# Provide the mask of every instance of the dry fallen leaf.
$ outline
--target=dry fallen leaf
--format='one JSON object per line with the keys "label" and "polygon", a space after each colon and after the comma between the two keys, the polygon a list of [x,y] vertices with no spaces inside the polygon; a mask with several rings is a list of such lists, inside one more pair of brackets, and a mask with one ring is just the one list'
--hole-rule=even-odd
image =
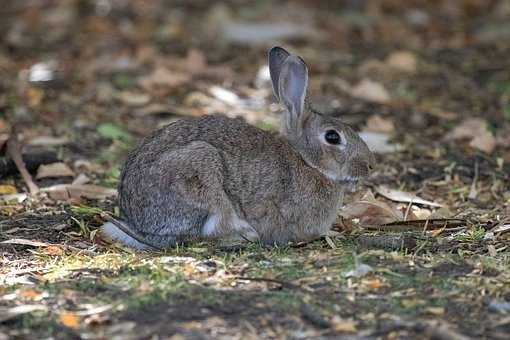
{"label": "dry fallen leaf", "polygon": [[21,239],[17,238],[19,239],[11,239],[0,242],[1,243],[6,244],[25,245],[37,247],[46,247],[50,245],[47,243],[37,241],[33,241],[25,239]]}
{"label": "dry fallen leaf", "polygon": [[22,305],[18,306],[9,308],[4,308],[0,307],[0,322],[3,322],[14,318],[21,315],[30,313],[36,311],[46,311],[48,308],[44,305]]}
{"label": "dry fallen leaf", "polygon": [[334,331],[340,333],[353,333],[357,331],[357,322],[351,319],[343,319],[336,315],[331,319],[331,325]]}
{"label": "dry fallen leaf", "polygon": [[81,173],[73,180],[72,185],[82,185],[86,184],[90,182],[90,178],[88,178],[88,176],[83,173]]}
{"label": "dry fallen leaf", "polygon": [[149,95],[148,94],[130,91],[119,91],[115,96],[119,101],[128,106],[131,106],[136,107],[145,105],[149,103],[151,99]]}
{"label": "dry fallen leaf", "polygon": [[372,152],[381,154],[388,153],[398,152],[398,151],[402,150],[402,145],[390,142],[390,136],[386,133],[368,131],[364,131],[359,133],[360,138],[364,141]]}
{"label": "dry fallen leaf", "polygon": [[17,193],[17,188],[11,185],[0,185],[0,195],[13,195]]}
{"label": "dry fallen leaf", "polygon": [[49,187],[40,190],[44,192],[48,192],[49,196],[53,199],[58,200],[64,200],[85,198],[92,199],[104,199],[109,197],[113,197],[117,195],[117,190],[115,189],[103,187],[95,185],[83,184],[85,185],[60,184]]}
{"label": "dry fallen leaf", "polygon": [[444,307],[427,307],[426,309],[425,307],[425,312],[429,314],[435,315],[437,316],[444,315],[445,311]]}
{"label": "dry fallen leaf", "polygon": [[377,290],[386,285],[379,279],[375,278],[377,279],[370,279],[362,280],[361,283],[368,288],[372,290]]}
{"label": "dry fallen leaf", "polygon": [[413,73],[416,71],[417,66],[417,62],[416,57],[413,53],[406,51],[398,51],[391,54],[387,57],[386,62],[389,66],[395,69],[406,72]]}
{"label": "dry fallen leaf", "polygon": [[365,129],[363,129],[364,131],[375,132],[386,133],[390,134],[394,132],[395,130],[394,124],[392,120],[390,119],[386,119],[377,114],[370,116],[367,120]]}
{"label": "dry fallen leaf", "polygon": [[70,142],[69,138],[65,137],[42,136],[41,136],[33,138],[28,142],[29,145],[36,146],[59,146],[67,144]]}
{"label": "dry fallen leaf", "polygon": [[40,165],[37,171],[36,179],[48,178],[63,177],[74,177],[74,172],[65,163],[59,162],[57,163],[53,163],[44,165]]}
{"label": "dry fallen leaf", "polygon": [[496,145],[496,140],[492,133],[490,132],[488,124],[484,119],[478,118],[470,118],[465,120],[455,128],[446,136],[447,140],[454,140],[469,139],[470,141],[469,145],[473,148],[477,149],[489,154],[493,151]]}
{"label": "dry fallen leaf", "polygon": [[191,75],[188,73],[181,72],[173,70],[163,67],[157,67],[150,75],[145,77],[140,80],[140,85],[146,90],[150,90],[159,86],[174,88],[184,84],[191,80]]}
{"label": "dry fallen leaf", "polygon": [[471,147],[482,151],[488,154],[491,154],[494,149],[496,145],[496,140],[495,138],[490,131],[486,130],[485,133],[482,134],[473,138],[469,144]]}
{"label": "dry fallen leaf", "polygon": [[26,300],[36,301],[40,301],[41,300],[43,295],[41,292],[34,289],[26,289],[22,290],[18,293],[19,297],[20,297]]}
{"label": "dry fallen leaf", "polygon": [[60,314],[59,319],[62,324],[67,327],[75,329],[79,328],[80,324],[80,319],[76,314],[68,312],[65,312]]}
{"label": "dry fallen leaf", "polygon": [[60,256],[64,255],[65,252],[64,249],[57,245],[51,245],[43,249],[43,253],[47,255],[54,256]]}
{"label": "dry fallen leaf", "polygon": [[411,193],[406,192],[389,188],[386,186],[381,185],[376,188],[376,192],[381,195],[393,201],[407,203],[419,204],[434,207],[442,207],[441,204],[423,199]]}
{"label": "dry fallen leaf", "polygon": [[372,102],[381,103],[381,104],[388,103],[391,99],[390,94],[383,85],[377,82],[373,81],[369,79],[364,79],[358,83],[358,84],[351,88],[350,93],[352,96]]}
{"label": "dry fallen leaf", "polygon": [[348,204],[341,210],[340,215],[346,220],[358,219],[361,226],[378,226],[391,222],[403,220],[403,214],[398,210],[390,206],[384,202],[378,201],[374,198],[373,194],[369,191],[362,199]]}

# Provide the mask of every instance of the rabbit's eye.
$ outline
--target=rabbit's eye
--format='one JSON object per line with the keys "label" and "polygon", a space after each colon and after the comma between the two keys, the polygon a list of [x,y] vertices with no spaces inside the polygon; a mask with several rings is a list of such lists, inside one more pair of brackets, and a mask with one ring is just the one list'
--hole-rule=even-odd
{"label": "rabbit's eye", "polygon": [[341,138],[338,132],[334,130],[329,130],[325,133],[324,137],[327,143],[335,145],[337,145],[341,143]]}

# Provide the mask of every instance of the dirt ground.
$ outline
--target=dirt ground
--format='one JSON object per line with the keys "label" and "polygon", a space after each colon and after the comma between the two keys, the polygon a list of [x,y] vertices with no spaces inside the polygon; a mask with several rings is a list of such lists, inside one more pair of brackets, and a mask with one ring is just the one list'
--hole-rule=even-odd
{"label": "dirt ground", "polygon": [[[510,339],[510,2],[504,0],[368,1],[223,1],[28,0],[6,2],[0,10],[0,339],[207,339],[310,338],[369,339]],[[303,57],[310,69],[310,92],[316,109],[342,118],[362,134],[376,154],[377,164],[369,179],[347,199],[330,235],[307,244],[268,249],[256,243],[243,245],[194,243],[161,253],[139,253],[102,241],[96,232],[107,214],[118,214],[115,189],[123,160],[139,139],[157,128],[182,117],[218,114],[242,118],[263,129],[278,131],[280,111],[274,101],[266,70],[267,49],[278,44]],[[7,145],[15,137],[21,146],[39,193],[29,195],[27,185],[11,162]],[[35,158],[58,164],[44,168]]]}

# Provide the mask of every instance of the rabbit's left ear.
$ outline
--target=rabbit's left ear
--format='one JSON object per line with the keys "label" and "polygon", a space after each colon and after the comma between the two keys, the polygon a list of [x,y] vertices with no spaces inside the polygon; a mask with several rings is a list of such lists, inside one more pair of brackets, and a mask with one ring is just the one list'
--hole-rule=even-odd
{"label": "rabbit's left ear", "polygon": [[280,102],[285,106],[287,113],[286,120],[287,130],[297,136],[301,135],[303,124],[306,118],[305,101],[308,84],[308,70],[304,61],[299,57],[292,55],[287,57],[281,68],[278,84],[280,98]]}
{"label": "rabbit's left ear", "polygon": [[268,61],[273,90],[275,96],[278,101],[280,101],[279,86],[279,80],[282,67],[284,62],[291,54],[281,47],[276,46],[270,49],[268,53]]}

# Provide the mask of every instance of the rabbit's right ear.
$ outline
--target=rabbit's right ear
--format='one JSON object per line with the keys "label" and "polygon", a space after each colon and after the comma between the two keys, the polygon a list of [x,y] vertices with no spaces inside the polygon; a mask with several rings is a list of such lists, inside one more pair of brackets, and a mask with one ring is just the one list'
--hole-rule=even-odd
{"label": "rabbit's right ear", "polygon": [[268,53],[268,60],[271,80],[274,93],[277,100],[280,101],[279,88],[279,80],[282,67],[284,62],[291,54],[281,47],[276,46],[270,49]]}

